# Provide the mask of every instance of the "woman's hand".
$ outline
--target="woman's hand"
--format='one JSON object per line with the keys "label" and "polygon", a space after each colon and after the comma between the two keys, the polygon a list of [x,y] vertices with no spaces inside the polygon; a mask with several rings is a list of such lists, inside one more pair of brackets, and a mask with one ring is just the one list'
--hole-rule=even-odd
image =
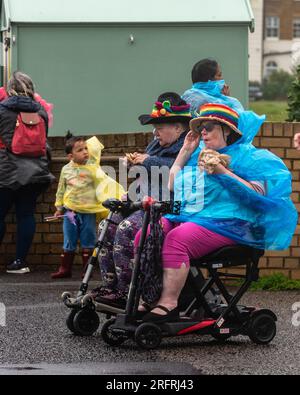
{"label": "woman's hand", "polygon": [[201,137],[201,135],[192,131],[190,131],[187,135],[184,142],[182,149],[182,150],[191,155],[199,146]]}
{"label": "woman's hand", "polygon": [[222,89],[222,94],[226,96],[230,96],[230,87],[226,84],[225,83],[223,90]]}
{"label": "woman's hand", "polygon": [[214,150],[205,148],[207,149],[202,150],[199,156],[198,160],[198,164],[201,170],[205,170],[208,174],[225,174],[227,171],[229,167],[230,161],[230,156],[225,154],[221,154]]}
{"label": "woman's hand", "polygon": [[220,163],[217,164],[205,163],[205,161],[201,160],[198,163],[199,167],[202,171],[206,171],[208,175],[224,174],[228,174],[230,172],[225,166]]}
{"label": "woman's hand", "polygon": [[[208,174],[226,174],[231,173],[226,167],[221,164],[217,164],[216,166],[215,164],[213,171],[209,172],[211,173],[208,172]],[[204,167],[205,169],[205,166]]]}
{"label": "woman's hand", "polygon": [[300,150],[300,133],[296,133],[298,134],[295,134],[294,139],[294,145],[297,150]]}
{"label": "woman's hand", "polygon": [[148,154],[141,154],[137,153],[136,152],[135,157],[132,161],[133,164],[136,165],[143,164],[143,163],[146,159],[150,157]]}
{"label": "woman's hand", "polygon": [[174,191],[174,182],[176,175],[180,169],[182,169],[188,161],[193,153],[199,146],[201,137],[200,134],[190,131],[187,135],[185,139],[184,143],[172,167],[170,171],[169,183],[168,186],[170,191]]}
{"label": "woman's hand", "polygon": [[148,154],[144,154],[135,152],[136,153],[129,154],[125,154],[127,155],[123,158],[122,159],[123,162],[128,163],[129,161],[129,166],[143,164],[143,163],[146,159],[150,157]]}

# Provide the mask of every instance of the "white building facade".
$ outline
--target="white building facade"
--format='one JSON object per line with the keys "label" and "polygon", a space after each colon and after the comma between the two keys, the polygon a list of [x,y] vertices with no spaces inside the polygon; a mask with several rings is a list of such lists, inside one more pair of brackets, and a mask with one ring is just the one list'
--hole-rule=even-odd
{"label": "white building facade", "polygon": [[292,73],[297,65],[300,64],[300,0],[250,0],[255,18],[255,34],[249,34],[249,80],[261,82],[264,77],[268,77],[275,70],[283,70],[287,72]]}
{"label": "white building facade", "polygon": [[249,32],[249,80],[261,82],[262,78],[263,66],[263,30],[264,4],[264,0],[251,0],[251,5],[255,20],[255,29],[254,33]]}

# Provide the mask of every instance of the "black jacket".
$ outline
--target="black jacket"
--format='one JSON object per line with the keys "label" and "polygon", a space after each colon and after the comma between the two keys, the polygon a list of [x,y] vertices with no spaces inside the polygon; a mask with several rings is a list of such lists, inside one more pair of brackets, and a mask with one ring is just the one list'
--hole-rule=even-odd
{"label": "black jacket", "polygon": [[44,119],[46,126],[46,131],[48,134],[48,120],[47,113],[41,105],[32,99],[27,97],[17,97],[13,96],[0,103],[0,137],[4,144],[9,149],[0,149],[0,188],[18,189],[22,186],[30,184],[49,184],[54,178],[50,172],[48,166],[49,165],[47,157],[37,158],[28,158],[12,154],[9,150],[11,146],[12,141],[16,125],[17,117],[20,112],[38,112],[40,116]]}
{"label": "black jacket", "polygon": [[153,140],[147,147],[146,152],[149,156],[140,166],[144,167],[148,174],[148,182],[144,182],[141,178],[140,194],[139,198],[141,199],[147,195],[151,196],[157,200],[165,200],[166,196],[168,200],[173,198],[173,193],[170,193],[168,189],[168,177],[159,177],[157,185],[152,178],[153,175],[151,171],[153,168],[162,169],[162,167],[168,167],[170,170],[173,165],[183,144],[188,131],[184,131],[180,136],[177,141],[170,146],[166,147],[162,147],[157,139]]}

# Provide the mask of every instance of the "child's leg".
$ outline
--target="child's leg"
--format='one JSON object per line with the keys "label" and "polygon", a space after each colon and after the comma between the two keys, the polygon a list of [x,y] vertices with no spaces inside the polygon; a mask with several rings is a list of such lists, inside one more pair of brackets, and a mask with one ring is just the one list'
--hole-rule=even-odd
{"label": "child's leg", "polygon": [[71,223],[69,219],[65,217],[63,223],[64,245],[64,250],[61,256],[62,261],[60,267],[56,273],[52,273],[51,278],[55,279],[72,277],[72,268],[78,241],[79,235],[79,223],[76,216],[76,225]]}
{"label": "child's leg", "polygon": [[96,244],[96,214],[77,214],[79,225],[79,237],[82,249],[94,249]]}
{"label": "child's leg", "polygon": [[78,218],[78,214],[76,214],[76,225],[69,220],[69,218],[65,217],[64,216],[63,224],[63,228],[64,244],[63,248],[65,252],[75,252],[77,247],[77,245],[80,235],[80,223]]}

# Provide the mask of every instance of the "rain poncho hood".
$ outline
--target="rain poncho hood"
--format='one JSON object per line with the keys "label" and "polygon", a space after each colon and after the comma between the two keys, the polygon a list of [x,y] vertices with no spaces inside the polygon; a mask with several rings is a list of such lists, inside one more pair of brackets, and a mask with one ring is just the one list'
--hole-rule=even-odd
{"label": "rain poncho hood", "polygon": [[181,200],[181,212],[179,216],[168,214],[167,218],[175,222],[194,222],[231,239],[238,243],[261,249],[278,250],[287,248],[290,244],[297,222],[298,214],[290,198],[292,190],[291,174],[281,159],[267,150],[255,148],[251,143],[265,119],[248,110],[240,114],[239,129],[243,134],[242,138],[235,143],[218,151],[231,156],[230,168],[235,174],[248,181],[260,181],[265,185],[266,195],[259,194],[237,180],[228,175],[209,175],[205,172],[200,171],[197,165],[198,157],[204,146],[203,141],[183,169],[177,174],[174,185],[175,200]]}
{"label": "rain poncho hood", "polygon": [[216,81],[201,82],[195,83],[192,88],[186,91],[182,96],[185,101],[191,105],[191,111],[193,116],[197,118],[197,114],[201,106],[207,103],[217,103],[226,105],[230,107],[234,110],[240,113],[245,110],[242,105],[236,98],[224,95],[222,92],[225,84],[225,80],[214,80]]}
{"label": "rain poncho hood", "polygon": [[96,213],[99,219],[106,217],[109,211],[103,207],[101,203],[110,198],[115,198],[120,199],[125,193],[123,187],[105,173],[100,166],[101,153],[104,147],[95,136],[87,140],[87,144],[89,155],[89,161],[84,165],[77,164],[72,161],[62,169],[57,193],[55,206],[59,208],[63,207],[79,213]]}

